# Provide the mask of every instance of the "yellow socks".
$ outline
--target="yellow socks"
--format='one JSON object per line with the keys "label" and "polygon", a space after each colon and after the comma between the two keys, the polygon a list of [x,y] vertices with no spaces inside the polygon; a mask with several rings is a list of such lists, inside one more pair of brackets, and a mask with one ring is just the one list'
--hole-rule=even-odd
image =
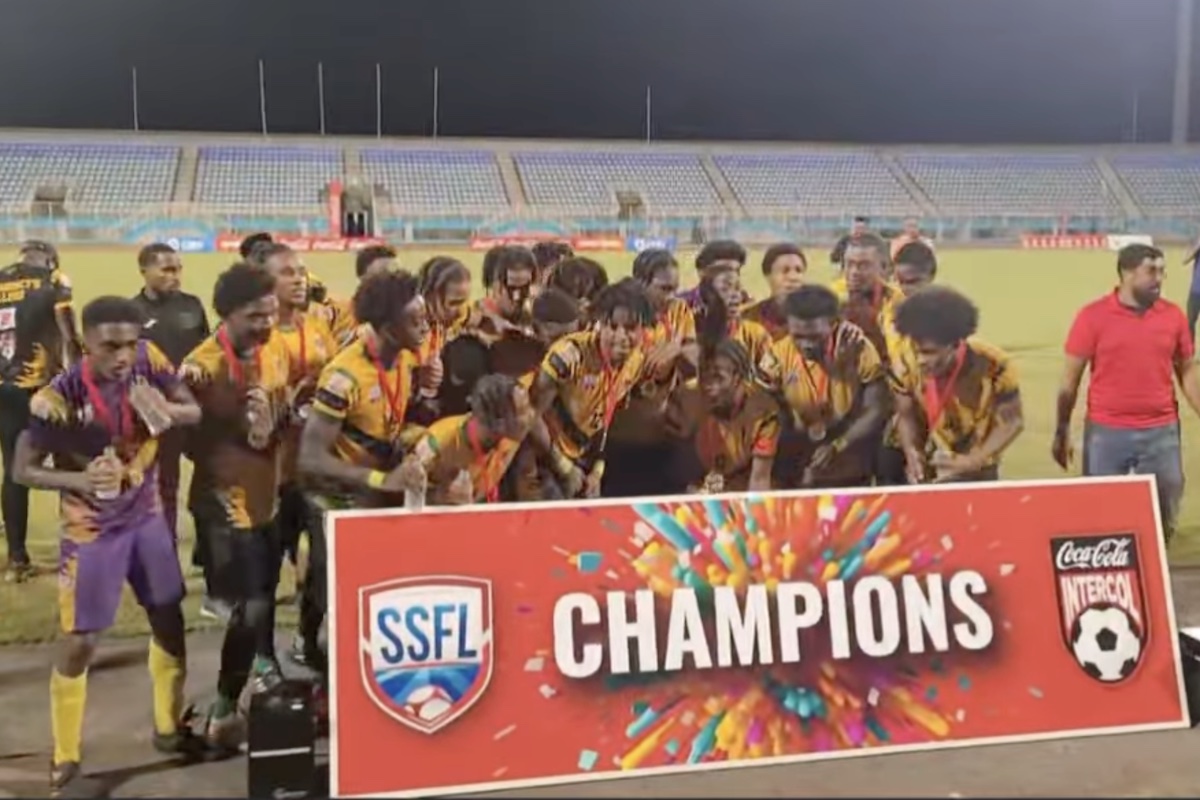
{"label": "yellow socks", "polygon": [[183,690],[186,674],[185,662],[181,659],[171,655],[152,639],[149,648],[148,665],[152,683],[154,728],[159,735],[171,735],[177,732],[183,707]]}
{"label": "yellow socks", "polygon": [[50,685],[52,734],[54,742],[54,763],[81,762],[81,745],[87,689],[87,671],[76,677],[65,677],[55,669],[52,672]]}

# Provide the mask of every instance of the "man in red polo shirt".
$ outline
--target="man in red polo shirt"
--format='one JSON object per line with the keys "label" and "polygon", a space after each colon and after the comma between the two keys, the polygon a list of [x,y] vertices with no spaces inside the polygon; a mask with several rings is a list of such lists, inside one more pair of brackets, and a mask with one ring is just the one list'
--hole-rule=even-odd
{"label": "man in red polo shirt", "polygon": [[1147,245],[1132,244],[1118,252],[1119,285],[1112,293],[1083,307],[1076,316],[1065,345],[1066,362],[1057,403],[1057,425],[1052,447],[1053,459],[1066,470],[1073,456],[1069,433],[1070,421],[1084,369],[1091,367],[1083,448],[1083,475],[1155,474],[1164,534],[1171,537],[1184,485],[1178,410],[1173,380],[1177,379],[1188,404],[1200,414],[1200,390],[1187,318],[1178,306],[1160,297],[1166,268],[1162,251]]}

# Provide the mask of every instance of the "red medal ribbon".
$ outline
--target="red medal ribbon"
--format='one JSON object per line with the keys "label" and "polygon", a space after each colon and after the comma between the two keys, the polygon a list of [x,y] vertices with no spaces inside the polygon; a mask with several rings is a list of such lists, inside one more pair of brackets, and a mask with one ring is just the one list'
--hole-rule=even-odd
{"label": "red medal ribbon", "polygon": [[480,479],[483,483],[485,502],[495,503],[500,502],[499,485],[491,482],[487,470],[490,453],[485,451],[480,437],[478,421],[473,418],[468,421],[466,428],[467,437],[475,458],[476,466]]}
{"label": "red medal ribbon", "polygon": [[946,406],[953,397],[955,392],[956,383],[965,362],[967,348],[965,342],[959,344],[955,356],[955,363],[945,383],[939,392],[939,381],[933,377],[924,377],[923,384],[924,401],[929,433],[933,432],[940,421]]}
{"label": "red medal ribbon", "polygon": [[133,412],[129,397],[128,386],[122,386],[120,393],[120,419],[114,417],[95,381],[90,359],[85,358],[82,365],[82,381],[97,420],[110,434],[114,441],[122,435],[131,436],[134,427]]}
{"label": "red medal ribbon", "polygon": [[[237,354],[224,327],[220,327],[216,334],[216,338],[224,353],[232,380],[238,388],[242,389],[246,388],[246,381],[241,358]],[[252,355],[256,364],[256,369],[260,378],[262,373],[262,362],[261,347],[255,346]]]}
{"label": "red medal ribbon", "polygon": [[398,425],[403,425],[403,414],[404,400],[401,396],[403,377],[400,369],[397,369],[397,375],[394,386],[389,385],[387,378],[387,371],[383,365],[373,338],[366,338],[365,343],[366,349],[376,371],[378,381],[387,401],[394,422]]}
{"label": "red medal ribbon", "polygon": [[[809,366],[808,361],[803,352],[799,352],[800,364],[805,374],[809,386],[812,390],[820,412],[823,413],[829,401],[829,386],[830,378],[827,365],[822,364],[819,374],[815,374]],[[831,334],[826,345],[826,361],[833,361],[836,338],[836,328]]]}

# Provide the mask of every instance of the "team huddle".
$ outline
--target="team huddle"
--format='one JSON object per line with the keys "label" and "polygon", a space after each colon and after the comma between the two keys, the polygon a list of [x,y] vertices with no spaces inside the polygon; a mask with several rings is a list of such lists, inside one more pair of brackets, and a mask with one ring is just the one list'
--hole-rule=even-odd
{"label": "team huddle", "polygon": [[[610,282],[603,267],[560,244],[495,247],[483,259],[484,298],[472,303],[472,274],[453,257],[433,258],[414,273],[398,268],[393,249],[373,246],[357,254],[358,288],[351,300],[335,299],[287,246],[260,234],[243,242],[242,259],[218,277],[211,302],[219,321],[211,333],[200,302],[180,292],[178,255],[164,244],[145,247],[139,259],[149,289],[137,298],[99,297],[81,310],[83,354],[31,397],[29,423],[17,443],[12,472],[17,483],[62,493],[61,621],[66,643],[52,673],[53,787],[60,792],[79,776],[87,670],[96,635],[112,625],[127,581],[150,617],[155,747],[193,757],[235,750],[240,741],[246,698],[283,680],[274,644],[276,591],[284,558],[296,560],[301,536],[308,536],[309,563],[301,591],[297,657],[324,675],[322,632],[326,605],[324,511],[344,508],[547,501],[581,498],[995,480],[1005,451],[1023,430],[1018,377],[1007,354],[977,338],[978,309],[966,296],[935,284],[937,258],[928,244],[913,240],[892,253],[886,240],[862,230],[845,241],[839,278],[829,286],[805,282],[806,256],[793,244],[771,246],[760,264],[771,295],[756,302],[742,290],[747,251],[735,241],[710,241],[695,256],[696,286],[681,293],[681,268],[669,250],[647,250],[635,256],[631,277]],[[195,463],[186,505],[196,521],[196,564],[204,569],[207,593],[226,621],[216,699],[195,731],[182,699],[185,668],[183,582],[174,533],[180,453]],[[175,308],[198,341],[186,349],[155,340],[165,307]]]}

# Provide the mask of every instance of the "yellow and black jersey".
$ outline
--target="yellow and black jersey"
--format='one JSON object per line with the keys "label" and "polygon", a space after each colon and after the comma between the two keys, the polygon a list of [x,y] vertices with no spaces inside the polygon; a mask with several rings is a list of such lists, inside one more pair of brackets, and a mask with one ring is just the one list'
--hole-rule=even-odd
{"label": "yellow and black jersey", "polygon": [[891,352],[897,348],[899,335],[894,326],[896,310],[905,297],[902,289],[893,283],[887,282],[880,283],[873,294],[867,298],[851,295],[846,279],[841,276],[832,282],[829,287],[843,304],[842,311],[843,318],[861,328],[876,349],[880,357],[885,363],[889,360]]}
{"label": "yellow and black jersey", "polygon": [[[283,427],[290,421],[292,392],[289,383],[289,362],[287,348],[277,330],[267,342],[250,353],[235,353],[220,328],[186,357],[180,368],[180,374],[197,398],[203,413],[195,438],[197,496],[216,503],[231,526],[238,529],[258,528],[274,519],[280,479],[280,447]],[[251,447],[247,435],[248,397],[252,392],[261,394],[267,402],[267,410],[275,426],[269,444],[262,448]]]}
{"label": "yellow and black jersey", "polygon": [[499,502],[502,482],[521,444],[521,440],[501,437],[484,438],[480,424],[471,414],[443,418],[432,424],[414,449],[428,473],[432,496],[436,499],[443,496],[461,471],[467,471],[472,482],[473,497],[476,502]]}
{"label": "yellow and black jersey", "polygon": [[724,477],[726,491],[745,491],[748,487],[754,458],[775,458],[781,433],[780,406],[766,389],[752,381],[746,383],[739,403],[727,417],[717,416],[706,401],[696,379],[692,379],[678,388],[672,395],[667,413],[667,424],[672,434],[688,442],[702,471],[701,475],[686,476],[690,480],[698,480],[707,474],[716,473]]}
{"label": "yellow and black jersey", "polygon": [[588,331],[566,335],[552,345],[543,360],[540,371],[556,388],[556,396],[545,418],[553,444],[562,454],[575,461],[592,460],[600,455],[600,446],[617,410],[625,405],[644,373],[645,357],[642,349],[635,349],[620,367],[609,366],[601,352],[598,332]]}
{"label": "yellow and black jersey", "polygon": [[340,423],[340,432],[334,444],[335,455],[348,463],[372,469],[390,469],[398,463],[404,451],[420,433],[420,427],[406,425],[405,419],[414,389],[413,373],[417,365],[417,354],[403,349],[387,367],[375,364],[374,337],[364,336],[356,339],[333,358],[320,375],[311,412],[321,414]]}
{"label": "yellow and black jersey", "polygon": [[64,347],[56,316],[58,312],[71,306],[72,292],[70,281],[62,272],[21,263],[0,270],[0,382],[27,389],[35,389],[45,385],[64,367]]}
{"label": "yellow and black jersey", "polygon": [[302,423],[315,392],[317,382],[323,369],[336,354],[339,348],[328,325],[322,317],[313,313],[299,314],[292,324],[277,326],[277,333],[287,351],[289,367],[288,380],[291,396],[292,418],[295,423],[284,432],[281,461],[282,480],[286,482],[294,478]]}

